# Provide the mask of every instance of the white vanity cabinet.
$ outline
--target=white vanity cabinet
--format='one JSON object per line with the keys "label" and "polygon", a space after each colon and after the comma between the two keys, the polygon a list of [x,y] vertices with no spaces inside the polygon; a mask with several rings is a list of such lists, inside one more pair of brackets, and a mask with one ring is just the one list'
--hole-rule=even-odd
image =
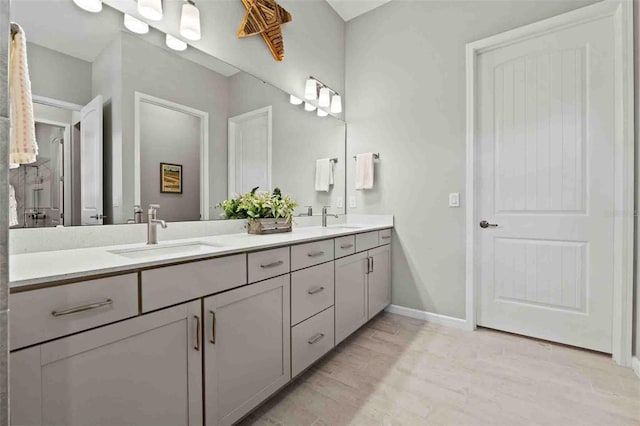
{"label": "white vanity cabinet", "polygon": [[391,267],[390,263],[391,245],[385,245],[368,251],[370,262],[368,276],[368,315],[370,319],[379,313],[391,303]]}
{"label": "white vanity cabinet", "polygon": [[207,425],[230,425],[240,419],[290,380],[290,276],[287,274],[210,297],[204,299],[205,336],[204,341],[205,419]]}
{"label": "white vanity cabinet", "polygon": [[197,301],[166,309],[11,353],[11,425],[111,425],[118,424],[139,425],[198,425],[202,423],[202,375],[201,304]]}

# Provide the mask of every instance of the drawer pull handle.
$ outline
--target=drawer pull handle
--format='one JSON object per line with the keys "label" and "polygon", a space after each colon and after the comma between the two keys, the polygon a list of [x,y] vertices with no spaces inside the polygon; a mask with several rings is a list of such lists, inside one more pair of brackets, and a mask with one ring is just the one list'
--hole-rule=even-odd
{"label": "drawer pull handle", "polygon": [[212,332],[210,340],[211,343],[214,344],[216,343],[216,316],[214,311],[212,310],[210,310],[211,318],[211,322]]}
{"label": "drawer pull handle", "polygon": [[199,316],[195,315],[194,314],[193,318],[195,322],[195,331],[194,348],[196,351],[200,351],[200,333],[201,335],[200,328],[200,320]]}
{"label": "drawer pull handle", "polygon": [[312,345],[318,342],[324,338],[326,336],[322,333],[318,333],[318,334],[314,336],[310,339],[308,340],[308,344],[310,344]]}
{"label": "drawer pull handle", "polygon": [[78,313],[91,310],[100,308],[106,306],[112,305],[113,301],[110,299],[106,299],[106,300],[99,302],[88,304],[70,308],[60,311],[55,310],[51,312],[52,316],[56,317]]}
{"label": "drawer pull handle", "polygon": [[390,234],[389,236],[383,236],[380,238],[385,239],[390,239],[391,238]]}
{"label": "drawer pull handle", "polygon": [[348,249],[353,247],[355,245],[351,244],[344,244],[339,247],[342,249]]}
{"label": "drawer pull handle", "polygon": [[321,256],[325,254],[325,252],[323,251],[318,251],[314,252],[308,253],[308,257],[312,257],[310,258]]}
{"label": "drawer pull handle", "polygon": [[326,288],[322,287],[316,287],[308,290],[308,294],[311,295],[316,294],[324,290]]}
{"label": "drawer pull handle", "polygon": [[284,261],[280,260],[267,264],[261,264],[260,267],[263,268],[270,268],[280,266],[284,264]]}

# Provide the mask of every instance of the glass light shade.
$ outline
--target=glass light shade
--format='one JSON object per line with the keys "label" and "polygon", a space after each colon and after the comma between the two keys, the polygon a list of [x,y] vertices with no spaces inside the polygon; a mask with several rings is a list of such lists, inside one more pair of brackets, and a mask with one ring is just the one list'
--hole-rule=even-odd
{"label": "glass light shade", "polygon": [[324,87],[320,89],[318,104],[321,107],[326,107],[330,106],[330,91],[328,88]]}
{"label": "glass light shade", "polygon": [[124,26],[132,32],[139,34],[145,34],[149,32],[149,25],[142,21],[127,14],[124,14]]}
{"label": "glass light shade", "polygon": [[170,48],[177,51],[183,51],[187,49],[187,43],[169,34],[166,34],[166,45]]}
{"label": "glass light shade", "polygon": [[137,9],[139,14],[150,20],[155,21],[160,21],[163,17],[163,13],[162,0],[138,0],[138,4]]}
{"label": "glass light shade", "polygon": [[306,81],[305,90],[305,99],[310,100],[315,100],[317,97],[317,89],[316,82],[314,79],[310,78]]}
{"label": "glass light shade", "polygon": [[180,34],[188,40],[196,41],[201,39],[201,30],[199,9],[193,4],[188,2],[182,5],[182,12],[180,22]]}
{"label": "glass light shade", "polygon": [[312,111],[316,110],[316,107],[313,105],[305,102],[305,110],[308,111]]}
{"label": "glass light shade", "polygon": [[341,96],[337,94],[334,94],[332,98],[330,111],[335,114],[338,114],[342,112],[342,107]]}
{"label": "glass light shade", "polygon": [[318,109],[317,112],[317,116],[320,117],[326,117],[328,114],[329,113],[324,110],[320,109]]}
{"label": "glass light shade", "polygon": [[290,95],[290,103],[294,105],[298,105],[302,104],[303,100],[293,95]]}
{"label": "glass light shade", "polygon": [[96,13],[100,12],[102,9],[102,1],[100,0],[73,0],[73,1],[76,5],[84,10],[89,12]]}

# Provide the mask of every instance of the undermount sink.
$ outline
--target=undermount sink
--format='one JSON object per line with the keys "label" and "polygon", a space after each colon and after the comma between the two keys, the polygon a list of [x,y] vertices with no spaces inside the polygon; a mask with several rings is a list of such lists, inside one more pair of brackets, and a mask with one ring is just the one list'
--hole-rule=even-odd
{"label": "undermount sink", "polygon": [[139,259],[150,258],[169,255],[193,255],[208,252],[214,248],[223,247],[221,246],[208,243],[198,242],[191,243],[187,243],[166,245],[158,245],[135,248],[109,251],[110,253],[133,259]]}

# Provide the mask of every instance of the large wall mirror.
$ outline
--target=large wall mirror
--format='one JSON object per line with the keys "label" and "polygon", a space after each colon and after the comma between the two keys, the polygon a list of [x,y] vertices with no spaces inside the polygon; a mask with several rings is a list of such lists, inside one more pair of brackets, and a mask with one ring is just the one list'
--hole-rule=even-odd
{"label": "large wall mirror", "polygon": [[[93,14],[80,9],[70,0],[11,0],[11,20],[22,26],[26,34],[39,152],[36,162],[11,170],[10,182],[14,190],[17,208],[17,228],[131,223],[145,216],[135,213],[151,204],[160,204],[159,217],[171,221],[215,220],[223,217],[216,205],[225,199],[252,189],[269,190],[278,187],[300,204],[298,215],[307,215],[310,206],[317,214],[323,205],[331,205],[335,211],[344,213],[345,181],[345,123],[330,115],[322,117],[290,102],[290,96],[281,90],[190,46],[184,52],[167,48],[165,34],[151,28],[144,36],[123,28],[123,14],[105,4],[101,13]],[[316,162],[330,160],[333,175],[329,186],[316,184]]]}

